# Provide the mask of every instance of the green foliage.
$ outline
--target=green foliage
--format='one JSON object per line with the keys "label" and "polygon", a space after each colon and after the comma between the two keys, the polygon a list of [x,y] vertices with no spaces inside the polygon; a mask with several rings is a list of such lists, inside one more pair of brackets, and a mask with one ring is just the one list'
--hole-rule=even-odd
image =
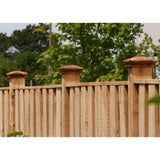
{"label": "green foliage", "polygon": [[[157,56],[160,64],[160,46],[153,45],[152,38],[143,32],[142,27],[143,25],[139,23],[58,23],[57,26],[59,30],[59,33],[50,33],[51,24],[43,24],[41,23],[37,25],[28,25],[24,30],[15,30],[11,36],[7,38],[6,34],[0,34],[0,86],[4,86],[8,85],[8,78],[6,77],[6,73],[14,70],[21,70],[29,73],[26,81],[26,85],[29,85],[29,81],[33,79],[33,85],[56,84],[61,83],[61,75],[58,69],[63,66],[71,64],[80,66],[84,68],[83,72],[81,75],[81,81],[85,82],[96,81],[128,80],[128,69],[124,65],[123,60],[139,55],[143,55],[151,57]],[[143,33],[144,37],[142,42],[137,46],[136,39]],[[13,53],[7,52],[8,48],[13,46],[18,50]],[[52,44],[49,48],[49,38],[52,42]],[[51,66],[51,73],[47,70]]]}
{"label": "green foliage", "polygon": [[159,95],[152,98],[147,101],[147,104],[159,104],[160,102],[160,96]]}
{"label": "green foliage", "polygon": [[5,57],[6,56],[0,55],[0,87],[7,86],[8,86],[9,80],[7,77],[6,73],[11,72],[13,70],[14,64],[10,59]]}
{"label": "green foliage", "polygon": [[2,33],[0,33],[0,53],[6,54],[7,55],[6,51],[8,50],[11,45],[11,43],[10,39],[6,34]]}
{"label": "green foliage", "polygon": [[[8,86],[9,79],[7,78],[6,73],[11,72],[9,71],[19,70],[23,71],[28,72],[28,76],[26,80],[26,85],[30,85],[29,81],[33,79],[33,85],[38,85],[42,84],[40,83],[34,79],[35,75],[40,74],[45,74],[47,69],[47,68],[40,63],[36,63],[39,58],[40,54],[48,48],[48,34],[39,32],[34,32],[34,29],[41,27],[46,28],[49,26],[46,24],[41,24],[43,23],[36,25],[30,25],[26,26],[26,28],[22,30],[15,30],[11,36],[9,38],[6,34],[0,33],[0,87],[4,86]],[[12,48],[12,50],[8,49]]]}
{"label": "green foliage", "polygon": [[7,135],[7,137],[15,137],[19,136],[24,137],[30,137],[26,135],[23,135],[23,132],[21,131],[17,132],[15,132],[9,133]]}
{"label": "green foliage", "polygon": [[[36,75],[40,73],[44,73],[46,69],[46,68],[41,65],[41,63],[37,63],[38,59],[39,59],[39,55],[36,53],[34,53],[30,51],[26,52],[28,51],[21,53],[20,54],[16,56],[16,70],[21,70],[26,72],[29,73],[26,79],[26,85],[29,85],[30,84],[30,80],[33,80],[35,76]],[[33,84],[35,85],[39,85],[41,83],[39,82],[34,80]]]}
{"label": "green foliage", "polygon": [[30,25],[26,26],[26,28],[22,30],[15,30],[12,34],[10,38],[11,38],[12,45],[17,49],[19,50],[17,51],[21,53],[24,52],[29,51],[37,53],[40,53],[44,51],[48,48],[48,40],[47,42],[48,35],[46,33],[42,32],[34,32],[34,30],[41,27],[45,27],[47,25],[45,24],[40,23],[39,25]]}
{"label": "green foliage", "polygon": [[56,25],[61,33],[53,33],[50,35],[54,41],[53,45],[40,55],[39,62],[46,66],[46,67],[50,65],[52,69],[51,75],[37,75],[36,78],[40,80],[41,78],[46,84],[51,83],[59,83],[61,78],[58,69],[59,68],[65,65],[71,64],[80,66],[84,68],[83,72],[81,75],[81,81],[89,81],[122,80],[127,80],[128,74],[127,75],[128,69],[123,65],[123,60],[136,56],[144,50],[144,48],[146,52],[152,43],[151,39],[146,35],[141,45],[137,46],[136,42],[137,36],[140,36],[143,32],[142,28],[142,24],[136,23],[64,23],[60,23]]}

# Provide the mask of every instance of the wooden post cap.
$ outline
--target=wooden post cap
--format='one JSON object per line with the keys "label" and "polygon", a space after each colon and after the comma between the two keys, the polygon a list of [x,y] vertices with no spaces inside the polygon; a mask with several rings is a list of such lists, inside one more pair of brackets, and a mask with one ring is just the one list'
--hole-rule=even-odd
{"label": "wooden post cap", "polygon": [[16,77],[16,78],[19,77],[23,78],[21,77],[26,78],[28,74],[28,73],[20,71],[13,71],[8,73],[7,74],[8,78],[11,78],[9,79]]}
{"label": "wooden post cap", "polygon": [[83,69],[83,67],[81,67],[74,65],[69,65],[59,68],[60,73],[82,73]]}
{"label": "wooden post cap", "polygon": [[134,57],[123,61],[125,63],[125,67],[135,67],[133,66],[138,67],[136,66],[140,67],[142,67],[145,66],[143,67],[150,66],[154,66],[157,61],[157,60],[147,57],[143,57],[137,56],[138,57]]}

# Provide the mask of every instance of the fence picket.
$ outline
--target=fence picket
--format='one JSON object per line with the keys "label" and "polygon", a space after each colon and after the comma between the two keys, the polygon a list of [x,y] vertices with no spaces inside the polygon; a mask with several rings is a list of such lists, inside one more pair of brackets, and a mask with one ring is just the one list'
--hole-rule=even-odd
{"label": "fence picket", "polygon": [[80,96],[80,92],[79,87],[75,87],[75,119],[74,117],[75,121],[75,137],[79,137],[80,135],[80,130],[81,132],[80,125],[80,114],[81,116],[80,111],[81,113],[80,106],[80,102],[79,98]]}
{"label": "fence picket", "polygon": [[36,124],[35,117],[35,91],[36,90],[32,89],[30,91],[30,132],[29,136],[32,137],[36,136],[35,135],[35,128]]}
{"label": "fence picket", "polygon": [[3,100],[3,91],[0,91],[0,137],[3,137],[4,135],[4,131],[3,133],[4,127],[3,121],[4,119],[4,113]]}

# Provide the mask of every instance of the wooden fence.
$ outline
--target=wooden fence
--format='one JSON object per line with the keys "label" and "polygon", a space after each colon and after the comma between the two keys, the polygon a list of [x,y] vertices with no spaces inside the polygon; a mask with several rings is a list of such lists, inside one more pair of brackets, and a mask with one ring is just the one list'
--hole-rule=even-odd
{"label": "wooden fence", "polygon": [[0,136],[5,137],[10,132],[23,131],[25,135],[29,135],[31,137],[149,137],[153,137],[160,136],[160,112],[159,105],[146,105],[146,101],[151,97],[160,93],[160,80],[152,80],[152,66],[156,63],[153,59],[142,57],[135,57],[124,62],[129,69],[128,81],[110,82],[92,82],[80,83],[80,73],[82,72],[82,68],[75,66],[66,66],[61,68],[60,71],[62,74],[62,85],[45,86],[25,87],[25,81],[26,73],[22,72],[12,72],[8,74],[10,81],[10,86],[5,88],[0,88]]}

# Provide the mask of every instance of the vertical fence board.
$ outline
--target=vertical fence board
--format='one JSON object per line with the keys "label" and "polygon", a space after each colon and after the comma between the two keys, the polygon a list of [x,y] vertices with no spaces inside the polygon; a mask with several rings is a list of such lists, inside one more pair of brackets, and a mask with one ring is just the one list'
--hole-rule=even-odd
{"label": "vertical fence board", "polygon": [[[149,137],[155,137],[156,135],[156,120],[155,122],[156,118],[156,115],[155,117],[156,113],[156,105],[155,104],[151,104],[150,106],[149,104],[149,122],[148,126],[149,132]],[[153,98],[151,97],[155,96],[156,91],[155,86],[156,85],[150,85],[148,86],[149,88],[149,98]]]}
{"label": "vertical fence board", "polygon": [[72,86],[69,90],[70,94],[69,93],[70,99],[70,110],[69,108],[70,112],[70,137],[74,137],[74,90]]}
{"label": "vertical fence board", "polygon": [[40,89],[36,89],[36,137],[41,137],[41,109],[40,111],[41,107],[40,109],[41,103],[40,104],[41,97],[40,96],[41,92],[40,94]]}
{"label": "vertical fence board", "polygon": [[102,96],[101,94],[102,98],[102,136],[105,137],[107,136],[107,126],[108,128],[107,119],[107,113],[108,115],[107,110],[107,106],[108,108],[107,103],[107,86],[102,86]]}
{"label": "vertical fence board", "polygon": [[120,119],[120,135],[121,137],[125,137],[126,135],[126,123],[125,112],[126,114],[125,107],[125,87],[124,86],[120,86],[118,87],[119,93],[119,105]]}
{"label": "vertical fence board", "polygon": [[35,122],[35,104],[34,106],[35,102],[35,96],[34,91],[35,93],[34,89],[31,89],[30,92],[30,123],[29,121],[30,125],[30,135],[28,136],[33,137],[35,136],[35,125],[36,127]]}
{"label": "vertical fence board", "polygon": [[88,137],[92,137],[92,127],[93,129],[92,124],[92,111],[93,107],[92,109],[93,103],[93,95],[92,97],[93,93],[92,95],[93,90],[92,86],[89,86],[88,89]]}
{"label": "vertical fence board", "polygon": [[9,97],[8,90],[5,90],[4,93],[4,136],[6,137],[9,132],[10,132],[9,129],[9,106],[8,99],[9,99],[8,95]]}
{"label": "vertical fence board", "polygon": [[9,91],[9,107],[8,105],[9,109],[9,132],[14,132],[15,130],[15,108],[14,103],[15,103],[14,99],[15,101],[14,97],[15,98],[14,92],[12,88],[10,88]]}
{"label": "vertical fence board", "polygon": [[79,87],[75,87],[75,119],[74,117],[75,121],[75,137],[79,137],[80,135],[80,130],[81,132],[80,125],[80,101],[79,96],[80,98],[80,92]]}
{"label": "vertical fence board", "polygon": [[98,137],[102,137],[102,114],[101,116],[102,108],[102,102],[101,97],[102,99],[101,90],[101,86],[98,86],[98,99],[97,110],[98,114],[97,112],[98,118],[97,116],[98,120],[97,118],[98,123],[97,121],[98,127],[98,134],[97,132],[98,136]]}
{"label": "vertical fence board", "polygon": [[19,90],[15,90],[15,131],[18,131],[16,132],[20,131],[20,127],[19,129],[20,125],[20,116],[19,118],[20,113],[19,104],[19,97],[20,99],[19,94]]}
{"label": "vertical fence board", "polygon": [[62,121],[61,118],[62,120],[61,113],[62,110],[61,105],[61,91],[58,87],[58,89],[56,89],[56,102],[58,102],[56,108],[56,137],[58,137],[62,136],[61,131],[61,125]]}
{"label": "vertical fence board", "polygon": [[25,135],[29,135],[29,129],[30,131],[29,126],[29,91],[27,90],[25,90],[25,110],[24,111],[25,115],[24,113],[25,117],[25,132],[24,130]]}
{"label": "vertical fence board", "polygon": [[144,137],[145,135],[145,100],[146,102],[145,97],[145,85],[141,84],[140,86],[139,84],[139,135],[140,137]]}
{"label": "vertical fence board", "polygon": [[98,137],[99,136],[98,132],[99,134],[98,129],[98,86],[95,86],[95,137]]}
{"label": "vertical fence board", "polygon": [[86,89],[85,87],[81,87],[81,137],[85,137],[85,109],[86,105],[85,101]]}
{"label": "vertical fence board", "polygon": [[88,137],[88,114],[89,110],[88,101],[88,87],[85,87],[85,137]]}
{"label": "vertical fence board", "polygon": [[42,90],[42,94],[43,96],[42,97],[43,101],[42,116],[42,135],[43,137],[47,137],[47,90],[45,89]]}
{"label": "vertical fence board", "polygon": [[49,89],[49,137],[52,137],[53,135],[53,89]]}
{"label": "vertical fence board", "polygon": [[22,88],[20,91],[20,131],[24,132],[24,94]]}
{"label": "vertical fence board", "polygon": [[3,133],[4,128],[3,121],[4,117],[4,113],[3,102],[3,91],[0,91],[0,137],[3,137],[4,135],[4,131]]}
{"label": "vertical fence board", "polygon": [[111,137],[115,137],[118,136],[118,121],[117,117],[118,118],[117,116],[118,110],[116,102],[117,102],[116,97],[117,99],[116,93],[117,95],[116,90],[116,86],[110,86],[110,135]]}

